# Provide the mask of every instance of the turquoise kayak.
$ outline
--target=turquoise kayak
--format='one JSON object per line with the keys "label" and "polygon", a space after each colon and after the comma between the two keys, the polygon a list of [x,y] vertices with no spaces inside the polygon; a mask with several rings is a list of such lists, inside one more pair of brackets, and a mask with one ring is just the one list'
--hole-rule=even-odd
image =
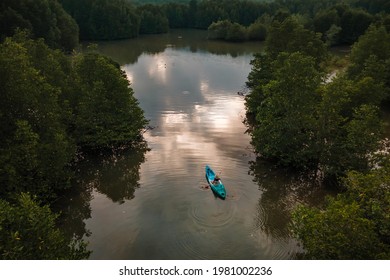
{"label": "turquoise kayak", "polygon": [[225,199],[226,197],[226,191],[221,179],[215,180],[216,179],[216,175],[214,171],[213,171],[207,164],[205,168],[206,174],[206,179],[210,187],[215,194],[222,199]]}

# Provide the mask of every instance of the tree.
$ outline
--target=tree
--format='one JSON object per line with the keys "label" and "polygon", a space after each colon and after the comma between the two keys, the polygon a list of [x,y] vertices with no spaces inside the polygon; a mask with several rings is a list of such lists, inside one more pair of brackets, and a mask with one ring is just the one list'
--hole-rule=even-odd
{"label": "tree", "polygon": [[19,33],[12,38],[8,38],[0,46],[0,94],[2,101],[0,105],[0,134],[2,139],[0,146],[0,196],[8,199],[21,192],[28,192],[49,204],[57,194],[70,186],[72,175],[71,165],[76,155],[76,144],[81,148],[103,148],[125,146],[143,142],[142,132],[147,122],[128,82],[118,65],[107,58],[95,53],[81,54],[72,57],[66,56],[59,51],[50,49],[43,41],[27,39],[24,33]]}
{"label": "tree", "polygon": [[379,26],[371,25],[363,36],[361,36],[357,42],[353,45],[351,53],[351,64],[348,70],[349,77],[356,79],[364,77],[371,77],[379,84],[383,84],[388,98],[389,98],[390,94],[390,34],[384,26]]}
{"label": "tree", "polygon": [[[366,99],[371,90],[375,91],[375,86],[372,80],[364,80],[356,84],[343,78],[339,78],[331,84],[327,85],[322,93],[322,99],[319,105],[319,129],[320,153],[319,157],[320,167],[324,174],[326,180],[333,184],[338,184],[340,179],[350,170],[365,171],[371,168],[370,154],[380,149],[380,141],[382,134],[383,125],[380,118],[379,109],[375,104]],[[380,93],[380,88],[376,88]]]}
{"label": "tree", "polygon": [[248,76],[248,81],[247,79],[246,86],[252,91],[245,98],[245,104],[247,112],[247,116],[250,119],[254,119],[257,114],[259,106],[262,104],[266,97],[264,93],[264,86],[268,84],[273,78],[273,61],[270,56],[265,53],[255,53],[255,58],[251,61],[252,69]]}
{"label": "tree", "polygon": [[340,26],[342,29],[340,35],[341,43],[347,44],[351,44],[358,40],[359,37],[364,34],[367,28],[369,27],[373,20],[372,16],[368,13],[362,10],[356,9],[347,9],[342,15],[340,19]]}
{"label": "tree", "polygon": [[121,39],[137,37],[139,33],[140,19],[136,13],[135,8],[123,0],[86,0],[82,1],[76,0],[61,0],[61,2],[67,12],[75,19],[79,26],[80,30],[80,38],[83,40],[106,40]]}
{"label": "tree", "polygon": [[231,22],[227,20],[222,20],[224,21],[213,22],[208,28],[208,39],[212,39],[223,40],[227,38],[227,36],[228,32],[232,25],[232,23]]}
{"label": "tree", "polygon": [[35,38],[43,38],[48,45],[54,48],[60,48],[66,51],[71,51],[78,46],[78,26],[71,16],[67,14],[60,4],[55,0],[38,0],[34,1],[22,0],[20,1],[4,0],[0,8],[0,37],[5,37],[14,35],[17,28],[22,29],[28,29]]}
{"label": "tree", "polygon": [[266,25],[259,20],[257,20],[257,21],[251,24],[248,28],[248,38],[251,40],[258,40],[263,41],[266,39],[267,33],[267,29]]}
{"label": "tree", "polygon": [[313,20],[314,28],[315,32],[320,32],[324,35],[330,28],[333,25],[339,26],[340,24],[340,18],[336,10],[334,9],[328,9],[330,10],[325,10],[321,11],[314,16]]}
{"label": "tree", "polygon": [[265,50],[265,54],[256,54],[254,59],[251,61],[252,69],[248,76],[247,86],[252,90],[246,98],[247,115],[256,115],[258,110],[259,105],[265,100],[264,91],[264,86],[270,82],[274,76],[274,68],[271,61],[276,60],[280,52],[290,53],[299,52],[302,54],[310,56],[315,59],[315,66],[318,71],[321,67],[321,64],[326,58],[328,54],[325,44],[321,40],[318,35],[306,29],[293,18],[291,16],[282,22],[277,21],[273,21],[269,29],[268,28]]}
{"label": "tree", "polygon": [[295,234],[301,241],[306,252],[303,257],[313,259],[389,259],[390,255],[390,194],[389,190],[390,182],[388,163],[365,174],[354,171],[350,172],[344,182],[347,191],[334,198],[328,198],[326,205],[323,210],[302,206],[298,207],[293,213],[293,219],[292,228]]}
{"label": "tree", "polygon": [[140,15],[141,20],[140,25],[140,34],[152,34],[167,33],[169,30],[169,22],[167,17],[164,12],[160,7],[149,4],[138,7],[137,11]]}
{"label": "tree", "polygon": [[56,220],[58,215],[52,213],[48,206],[41,206],[26,193],[22,193],[18,198],[15,205],[0,199],[0,253],[1,259],[10,260],[40,260],[63,259],[83,259],[88,258],[90,252],[86,250],[86,244],[81,241],[77,241],[67,240],[59,229],[56,228]]}
{"label": "tree", "polygon": [[276,160],[283,165],[299,167],[306,167],[317,163],[315,156],[317,150],[315,147],[315,132],[316,118],[315,113],[319,98],[316,90],[320,82],[321,74],[316,70],[314,59],[297,52],[291,54],[281,53],[274,65],[274,75],[272,80],[263,87],[265,97],[258,110],[256,118],[257,123],[253,132],[253,143],[257,152],[265,158]]}
{"label": "tree", "polygon": [[88,148],[108,148],[137,143],[142,139],[142,131],[147,123],[144,117],[143,112],[133,94],[133,92],[125,75],[118,65],[107,58],[94,52],[91,52],[84,55],[80,55],[75,58],[75,70],[77,77],[76,84],[79,90],[78,98],[75,110],[76,115],[74,136],[80,146]]}
{"label": "tree", "polygon": [[164,7],[166,16],[168,19],[170,28],[186,28],[188,27],[190,23],[189,14],[189,8],[188,6],[184,4],[174,3],[168,3],[164,5]]}
{"label": "tree", "polygon": [[274,60],[278,56],[280,52],[289,52],[287,53],[299,52],[312,57],[316,60],[317,65],[324,61],[327,56],[327,50],[325,44],[321,41],[320,35],[306,29],[301,25],[292,17],[288,17],[287,19],[281,22],[275,21],[271,24],[266,41],[266,48],[267,54],[271,56]]}
{"label": "tree", "polygon": [[241,42],[246,40],[247,36],[246,32],[246,28],[241,25],[237,23],[233,23],[228,30],[226,35],[225,40],[233,42]]}
{"label": "tree", "polygon": [[[0,122],[1,126],[0,133],[2,140],[0,144],[0,159],[1,163],[0,176],[0,182],[2,186],[0,193],[3,197],[24,191],[37,195],[44,201],[50,200],[55,192],[67,188],[70,176],[68,165],[74,155],[75,147],[66,132],[66,127],[61,118],[62,112],[59,100],[60,92],[59,88],[45,77],[45,72],[50,68],[54,73],[61,72],[54,58],[58,53],[43,45],[42,40],[35,43],[20,36],[14,39],[8,38],[0,47],[0,73],[2,80],[0,87],[0,91],[2,102],[0,106]],[[47,64],[41,69],[35,65],[32,56],[35,51],[41,54]],[[35,44],[36,49],[30,53],[28,46]]]}

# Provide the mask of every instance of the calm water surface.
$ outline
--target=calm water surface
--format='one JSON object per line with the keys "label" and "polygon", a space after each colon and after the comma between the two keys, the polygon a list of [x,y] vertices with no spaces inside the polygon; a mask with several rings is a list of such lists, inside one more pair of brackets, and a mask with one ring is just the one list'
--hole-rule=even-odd
{"label": "calm water surface", "polygon": [[[245,114],[243,97],[237,94],[243,87],[250,71],[250,62],[255,52],[261,51],[262,43],[231,44],[206,40],[206,32],[175,30],[170,34],[144,37],[137,39],[99,44],[99,50],[120,63],[130,81],[139,102],[154,129],[145,134],[150,152],[137,151],[118,153],[114,156],[103,155],[85,159],[79,166],[79,184],[81,192],[66,200],[64,225],[71,233],[88,241],[92,259],[292,259],[300,249],[296,241],[290,235],[288,228],[290,210],[300,201],[314,203],[322,197],[320,190],[311,188],[311,183],[280,171],[271,170],[267,164],[257,161],[253,153],[243,120]],[[207,163],[221,175],[229,197],[224,201],[216,198],[206,184],[204,168]]]}

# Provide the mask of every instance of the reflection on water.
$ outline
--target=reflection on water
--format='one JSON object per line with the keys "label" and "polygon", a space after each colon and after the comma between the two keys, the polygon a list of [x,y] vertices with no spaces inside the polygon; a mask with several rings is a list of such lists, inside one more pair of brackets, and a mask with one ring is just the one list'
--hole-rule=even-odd
{"label": "reflection on water", "polygon": [[133,199],[135,190],[139,187],[139,170],[141,165],[145,159],[145,149],[139,149],[134,151],[116,151],[113,153],[106,155],[102,155],[88,156],[88,160],[84,161],[79,164],[80,182],[81,184],[90,188],[106,196],[114,202],[121,204],[126,200]]}
{"label": "reflection on water", "polygon": [[91,218],[91,201],[95,199],[96,194],[101,194],[110,199],[112,203],[122,204],[126,200],[133,199],[135,191],[139,186],[138,182],[140,178],[139,173],[140,166],[145,160],[145,156],[146,148],[139,147],[136,151],[122,151],[118,150],[112,153],[101,154],[97,155],[89,155],[79,162],[77,166],[77,175],[78,181],[74,183],[72,192],[67,195],[55,206],[61,209],[61,223],[65,231],[71,236],[78,239],[91,235],[91,231],[87,229],[85,221]]}
{"label": "reflection on water", "polygon": [[105,54],[111,57],[122,65],[127,64],[133,64],[137,62],[139,57],[143,54],[150,55],[161,53],[167,48],[183,50],[187,52],[200,53],[207,53],[219,55],[227,55],[233,57],[238,57],[244,55],[250,55],[263,49],[263,45],[257,42],[249,42],[244,44],[238,43],[229,43],[211,40],[207,40],[207,32],[199,30],[176,29],[167,34],[157,35],[148,35],[142,36],[138,39],[121,40],[114,42],[99,42],[99,49]]}
{"label": "reflection on water", "polygon": [[[80,183],[83,187],[83,192],[67,202],[64,223],[88,241],[92,259],[291,259],[300,249],[288,231],[289,213],[292,207],[306,196],[298,191],[305,184],[279,172],[268,174],[269,167],[258,163],[251,150],[250,142],[243,120],[245,113],[243,97],[237,94],[246,81],[253,53],[261,49],[261,43],[231,44],[206,41],[204,32],[178,31],[174,33],[104,44],[99,49],[120,62],[147,117],[155,129],[148,131],[145,135],[150,151],[134,152],[108,157],[87,158],[80,166]],[[206,188],[205,169],[207,163],[222,177],[228,195],[226,201],[216,198],[210,189]]]}

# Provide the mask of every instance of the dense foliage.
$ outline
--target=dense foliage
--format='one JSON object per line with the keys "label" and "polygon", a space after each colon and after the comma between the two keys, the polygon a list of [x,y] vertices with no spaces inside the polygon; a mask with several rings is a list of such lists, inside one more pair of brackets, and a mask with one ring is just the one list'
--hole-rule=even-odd
{"label": "dense foliage", "polygon": [[133,91],[130,87],[125,75],[116,63],[112,62],[111,60],[94,52],[76,56],[73,63],[76,82],[73,83],[77,90],[76,95],[72,97],[75,103],[74,114],[74,137],[78,145],[94,149],[112,147],[127,146],[142,140],[142,131],[147,124],[142,111],[133,95]]}
{"label": "dense foliage", "polygon": [[[110,40],[136,37],[140,34],[167,33],[170,28],[197,28],[210,30],[210,38],[232,41],[257,40],[264,40],[272,21],[277,20],[282,21],[292,15],[300,19],[306,28],[321,33],[322,39],[330,44],[350,44],[356,41],[365,31],[372,22],[382,22],[390,26],[390,17],[384,13],[388,8],[388,4],[380,0],[369,3],[365,1],[347,1],[343,4],[333,0],[320,1],[302,0],[276,1],[233,0],[145,1],[115,0],[44,0],[30,1],[26,0],[16,1],[5,0],[0,4],[0,35],[2,39],[8,36],[12,36],[17,28],[29,30],[37,38],[43,38],[49,46],[69,51],[77,47],[80,29],[80,40]],[[223,28],[226,36],[219,36]]]}
{"label": "dense foliage", "polygon": [[273,21],[268,30],[265,53],[255,55],[247,84],[251,91],[246,99],[248,122],[252,136],[252,142],[260,158],[274,161],[279,165],[313,171],[317,174],[321,173],[325,182],[335,184],[345,190],[335,198],[330,198],[322,210],[301,205],[293,214],[293,229],[296,235],[301,241],[306,252],[303,257],[315,259],[366,259],[389,258],[390,249],[389,214],[389,164],[386,159],[383,164],[376,155],[378,151],[384,149],[382,138],[382,123],[379,107],[389,96],[389,34],[383,25],[371,25],[352,47],[349,68],[328,80],[325,66],[328,57],[325,46],[320,36],[300,25],[296,17],[288,17],[281,21]]}
{"label": "dense foliage", "polygon": [[[379,106],[390,99],[390,5],[388,0],[347,0],[341,3],[336,0],[285,0],[265,1],[239,0],[139,1],[117,0],[3,0],[0,4],[0,137],[0,254],[3,259],[76,259],[89,257],[84,243],[67,239],[56,227],[57,215],[37,201],[50,205],[57,195],[70,187],[77,151],[110,149],[142,143],[142,132],[147,122],[124,74],[115,62],[93,51],[69,55],[78,45],[79,37],[83,40],[105,40],[131,38],[143,34],[168,32],[170,28],[193,28],[208,29],[210,38],[237,42],[247,40],[266,40],[265,52],[254,56],[247,84],[251,92],[246,98],[246,107],[252,142],[259,157],[275,162],[279,165],[312,171],[323,176],[324,181],[333,183],[346,190],[335,198],[330,198],[322,210],[301,206],[293,213],[293,229],[306,250],[305,258],[322,259],[373,259],[390,257],[389,186],[389,161],[378,162],[376,154],[382,147],[382,123]],[[327,46],[353,43],[349,67],[330,80],[325,69],[328,57]],[[122,197],[132,197],[135,186],[125,186]],[[112,197],[117,202],[122,198]]]}
{"label": "dense foliage", "polygon": [[[303,28],[292,17],[280,22],[273,23],[266,44],[266,53],[257,56],[252,62],[253,68],[247,80],[252,92],[246,97],[247,116],[255,118],[252,132],[254,148],[262,157],[270,159],[284,166],[321,170],[326,178],[335,180],[350,170],[367,170],[371,164],[369,154],[379,149],[379,141],[381,137],[381,124],[378,106],[385,97],[385,85],[375,81],[374,75],[363,75],[353,78],[341,74],[331,81],[324,83],[326,76],[322,66],[327,57],[325,47],[317,35]],[[366,37],[362,37],[355,49],[354,54],[365,47],[361,43]]]}
{"label": "dense foliage", "polygon": [[[55,229],[54,222],[55,217],[46,206],[42,208],[28,197],[19,193],[29,193],[44,203],[51,204],[58,194],[69,188],[73,173],[72,166],[76,157],[76,150],[128,147],[137,143],[143,143],[142,132],[147,122],[144,117],[127,79],[117,64],[105,57],[94,52],[67,56],[59,50],[52,50],[42,40],[32,40],[27,38],[25,33],[18,33],[12,38],[7,38],[0,46],[0,93],[2,101],[0,107],[0,133],[2,140],[0,144],[0,193],[1,203],[0,228],[2,236],[0,244],[4,258],[69,258],[87,256],[84,246],[78,251],[68,251],[61,234]],[[45,225],[29,219],[28,210],[37,214],[37,219]],[[26,236],[37,236],[28,241]],[[35,249],[42,246],[42,252]],[[27,225],[22,231],[23,224]]]}
{"label": "dense foliage", "polygon": [[136,13],[134,8],[123,0],[60,0],[65,9],[77,22],[80,29],[80,38],[83,40],[104,40],[130,38],[138,36],[140,20]]}
{"label": "dense foliage", "polygon": [[28,40],[20,34],[16,39],[8,38],[0,47],[1,96],[2,100],[0,117],[2,141],[0,145],[2,167],[0,173],[0,180],[3,187],[0,192],[3,195],[14,192],[27,191],[44,198],[67,186],[69,180],[68,167],[75,155],[76,146],[83,148],[109,148],[132,144],[141,141],[141,134],[146,122],[126,78],[118,65],[107,58],[93,52],[67,57],[60,52],[51,50],[41,41]]}
{"label": "dense foliage", "polygon": [[56,220],[58,215],[54,214],[48,206],[41,206],[28,195],[24,193],[19,196],[15,205],[1,199],[0,200],[0,259],[11,260],[18,260],[22,259],[29,260],[36,259],[41,260],[64,259],[83,259],[88,258],[90,252],[86,250],[86,244],[82,242],[71,241],[67,240],[61,231],[56,228]]}
{"label": "dense foliage", "polygon": [[306,251],[305,258],[316,259],[390,259],[390,254],[390,166],[388,161],[385,165],[366,174],[351,171],[345,181],[347,191],[334,198],[328,198],[326,206],[323,210],[302,206],[298,207],[293,214],[293,224],[292,228],[297,237],[301,240]]}
{"label": "dense foliage", "polygon": [[352,79],[359,79],[363,77],[370,77],[375,80],[377,84],[383,85],[385,90],[383,94],[387,100],[390,98],[390,32],[383,26],[376,26],[372,25],[367,31],[352,48],[350,60],[351,60],[351,64],[348,70],[348,76]]}
{"label": "dense foliage", "polygon": [[3,39],[8,36],[12,36],[17,28],[29,30],[36,38],[44,38],[46,43],[51,47],[60,48],[69,51],[73,50],[78,44],[78,27],[75,21],[69,14],[65,12],[61,5],[55,0],[37,0],[33,1],[25,0],[16,1],[12,0],[3,0],[0,4],[0,38]]}
{"label": "dense foliage", "polygon": [[54,193],[68,186],[69,176],[67,166],[72,159],[75,152],[75,146],[66,131],[66,125],[63,120],[67,113],[66,107],[61,98],[61,90],[58,83],[63,83],[64,74],[62,70],[64,55],[58,51],[53,51],[46,46],[42,40],[35,42],[21,38],[8,39],[0,47],[0,72],[1,77],[0,92],[2,101],[0,107],[1,138],[0,149],[0,182],[1,188],[0,193],[1,197],[17,194],[21,192],[32,192],[44,200],[49,200]]}
{"label": "dense foliage", "polygon": [[141,34],[152,34],[167,33],[169,30],[169,23],[167,18],[164,12],[160,7],[152,5],[144,5],[137,8],[137,13],[141,16],[140,31]]}

